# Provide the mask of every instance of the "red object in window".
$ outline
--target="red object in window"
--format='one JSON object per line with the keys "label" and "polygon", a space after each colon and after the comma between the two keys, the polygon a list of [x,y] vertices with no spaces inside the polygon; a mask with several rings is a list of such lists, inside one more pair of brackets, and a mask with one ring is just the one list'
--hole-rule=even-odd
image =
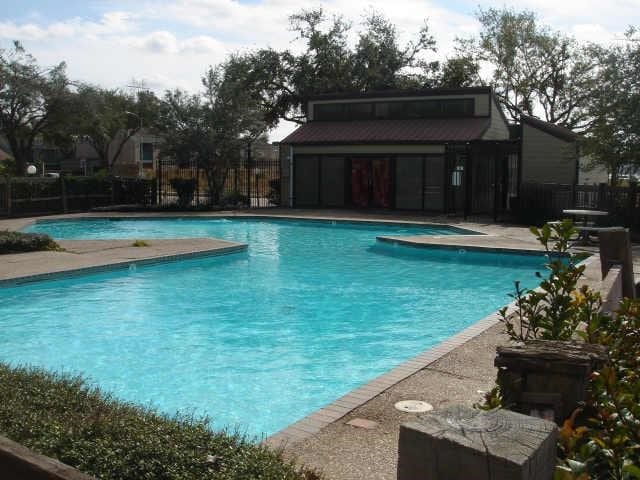
{"label": "red object in window", "polygon": [[352,192],[352,202],[355,207],[367,207],[369,202],[369,162],[363,159],[353,159],[352,164],[351,184]]}
{"label": "red object in window", "polygon": [[376,160],[372,161],[373,165],[372,172],[372,182],[373,186],[372,193],[372,199],[374,206],[386,208],[389,207],[389,185],[390,181],[389,176],[389,162],[385,159],[383,160]]}

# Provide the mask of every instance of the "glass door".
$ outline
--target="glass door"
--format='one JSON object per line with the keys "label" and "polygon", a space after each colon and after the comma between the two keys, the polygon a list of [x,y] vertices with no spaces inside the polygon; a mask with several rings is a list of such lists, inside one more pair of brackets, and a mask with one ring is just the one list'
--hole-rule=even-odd
{"label": "glass door", "polygon": [[387,208],[390,206],[390,168],[388,158],[353,158],[351,162],[351,195],[352,203],[355,207],[368,208],[366,207]]}

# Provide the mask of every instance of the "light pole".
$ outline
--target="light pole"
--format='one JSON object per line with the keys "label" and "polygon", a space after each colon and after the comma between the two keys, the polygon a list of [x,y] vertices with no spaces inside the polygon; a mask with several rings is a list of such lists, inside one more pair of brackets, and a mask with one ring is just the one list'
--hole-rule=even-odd
{"label": "light pole", "polygon": [[143,122],[141,116],[133,112],[125,111],[125,114],[132,116],[138,119],[139,123],[139,130],[138,128],[139,136],[138,134],[139,142],[139,177],[141,172],[143,164],[143,149],[142,134]]}

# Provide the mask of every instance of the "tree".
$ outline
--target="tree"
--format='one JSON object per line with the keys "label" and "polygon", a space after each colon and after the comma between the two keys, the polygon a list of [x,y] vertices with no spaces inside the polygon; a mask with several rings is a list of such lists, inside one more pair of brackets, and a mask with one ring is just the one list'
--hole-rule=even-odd
{"label": "tree", "polygon": [[479,10],[478,17],[482,27],[478,39],[461,40],[461,47],[467,49],[479,60],[488,63],[494,72],[487,83],[492,85],[499,99],[513,120],[517,120],[520,114],[535,115],[542,113],[547,121],[573,129],[583,130],[589,127],[590,117],[586,108],[596,86],[595,77],[597,63],[591,47],[579,44],[573,39],[537,23],[536,15],[529,11],[518,12],[510,9],[491,9]]}
{"label": "tree", "polygon": [[120,158],[124,146],[130,138],[137,134],[143,125],[150,126],[155,122],[159,106],[159,101],[153,93],[148,91],[142,91],[134,95],[115,89],[110,90],[88,85],[82,85],[78,87],[77,98],[82,107],[75,130],[75,137],[90,144],[96,151],[102,163],[112,171]]}
{"label": "tree", "polygon": [[24,174],[27,164],[33,160],[33,144],[51,129],[55,119],[66,118],[65,110],[69,105],[70,92],[69,87],[70,83],[65,74],[66,66],[64,62],[50,68],[40,68],[34,57],[27,53],[19,42],[14,42],[12,51],[0,50],[0,131],[5,135],[13,153],[16,173],[20,175]]}
{"label": "tree", "polygon": [[353,55],[353,80],[357,89],[361,91],[369,91],[404,88],[419,88],[430,80],[426,73],[431,74],[438,66],[438,62],[427,62],[423,57],[424,52],[435,52],[436,39],[430,34],[426,21],[420,30],[415,41],[411,41],[404,46],[400,45],[396,26],[383,16],[375,12],[371,12],[364,20],[364,29],[359,34],[359,39]]}
{"label": "tree", "polygon": [[425,55],[435,51],[435,41],[430,34],[426,23],[419,31],[415,40],[401,46],[395,26],[378,13],[371,12],[364,18],[363,27],[357,34],[357,43],[352,47],[349,42],[353,27],[340,16],[329,18],[322,9],[303,10],[289,18],[291,30],[296,33],[296,40],[305,43],[305,49],[300,55],[287,50],[262,49],[237,58],[248,65],[245,70],[247,75],[243,82],[245,88],[265,112],[265,121],[273,126],[280,118],[301,124],[306,121],[306,99],[313,95],[329,93],[360,92],[389,89],[416,88],[432,85],[438,64],[426,60]]}
{"label": "tree", "polygon": [[619,174],[624,166],[640,166],[640,40],[635,29],[631,28],[627,31],[625,44],[597,48],[597,54],[600,61],[600,67],[597,84],[589,110],[593,120],[584,142],[584,152],[592,158],[592,165],[599,164],[606,167],[610,176],[612,185],[616,185]]}
{"label": "tree", "polygon": [[479,75],[480,67],[479,63],[470,55],[462,54],[448,59],[441,65],[437,81],[437,86],[445,88],[459,88],[483,85],[483,82]]}
{"label": "tree", "polygon": [[162,103],[158,126],[165,138],[161,153],[163,157],[173,158],[182,164],[196,162],[205,172],[212,204],[219,204],[229,169],[239,161],[241,148],[247,144],[260,138],[268,128],[264,120],[264,113],[257,102],[242,86],[247,74],[247,64],[242,57],[232,56],[225,63],[214,68],[210,67],[202,79],[204,90],[203,94],[191,95],[179,90],[166,93]]}

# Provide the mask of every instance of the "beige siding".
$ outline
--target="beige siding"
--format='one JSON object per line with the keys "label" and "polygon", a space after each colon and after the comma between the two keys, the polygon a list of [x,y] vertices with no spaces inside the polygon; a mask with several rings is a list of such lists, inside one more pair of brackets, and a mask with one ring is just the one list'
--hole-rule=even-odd
{"label": "beige siding", "polygon": [[495,101],[491,101],[491,121],[489,129],[485,133],[482,138],[485,140],[509,140],[509,132],[507,124],[504,119],[499,110],[500,107],[497,105]]}
{"label": "beige siding", "polygon": [[313,106],[317,104],[338,103],[361,103],[382,102],[405,101],[419,100],[438,99],[458,99],[473,98],[475,101],[475,116],[488,116],[490,107],[490,95],[485,93],[479,94],[445,95],[422,96],[414,97],[400,97],[378,98],[362,98],[358,99],[350,98],[330,100],[323,100],[309,101],[308,106],[308,117],[310,121],[313,120]]}
{"label": "beige siding", "polygon": [[325,146],[294,146],[294,154],[364,154],[433,154],[444,153],[445,149],[444,145],[327,145]]}
{"label": "beige siding", "polygon": [[576,158],[575,143],[565,141],[523,122],[522,129],[522,182],[531,182],[571,184],[575,181],[576,169]]}

